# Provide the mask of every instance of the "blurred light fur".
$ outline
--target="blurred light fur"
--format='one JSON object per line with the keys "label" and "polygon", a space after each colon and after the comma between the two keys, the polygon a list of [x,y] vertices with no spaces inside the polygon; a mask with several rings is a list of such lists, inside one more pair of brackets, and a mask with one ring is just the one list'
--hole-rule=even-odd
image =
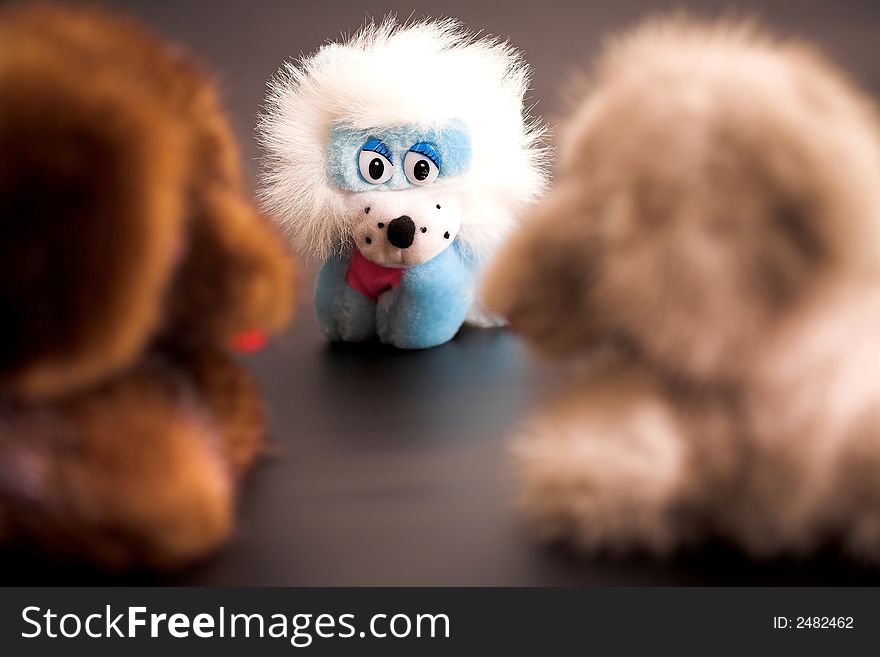
{"label": "blurred light fur", "polygon": [[588,550],[669,552],[710,539],[733,542],[755,557],[810,553],[829,546],[876,562],[880,556],[880,180],[880,142],[874,103],[813,49],[801,43],[777,40],[748,22],[701,23],[674,17],[648,22],[607,44],[562,135],[558,186],[502,250],[487,278],[483,296],[489,310],[504,314],[538,352],[572,361],[577,355],[603,353],[572,378],[561,398],[530,420],[515,444],[525,509],[545,538],[569,540]]}

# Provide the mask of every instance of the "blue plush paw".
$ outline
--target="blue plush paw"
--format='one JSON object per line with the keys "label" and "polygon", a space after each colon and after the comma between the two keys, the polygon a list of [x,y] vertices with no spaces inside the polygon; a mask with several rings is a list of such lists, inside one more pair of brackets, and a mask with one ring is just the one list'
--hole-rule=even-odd
{"label": "blue plush paw", "polygon": [[406,271],[399,286],[381,296],[376,308],[376,320],[378,335],[382,342],[404,349],[421,349],[433,347],[449,341],[458,331],[463,323],[473,299],[473,275],[470,267],[466,265],[456,248],[449,248],[429,262],[411,268]]}
{"label": "blue plush paw", "polygon": [[318,274],[315,286],[315,313],[319,327],[326,337],[332,341],[358,342],[369,340],[376,336],[376,302],[350,287],[345,279],[348,266],[348,256],[333,256],[325,262]]}

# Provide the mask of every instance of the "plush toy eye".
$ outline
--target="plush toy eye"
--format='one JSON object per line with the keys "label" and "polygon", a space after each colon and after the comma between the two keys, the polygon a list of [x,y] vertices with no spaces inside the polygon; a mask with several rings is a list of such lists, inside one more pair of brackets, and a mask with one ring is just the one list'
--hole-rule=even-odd
{"label": "plush toy eye", "polygon": [[393,166],[389,159],[381,153],[371,150],[363,149],[359,155],[359,168],[362,178],[369,183],[377,185],[387,182],[393,175]]}
{"label": "plush toy eye", "polygon": [[426,185],[434,182],[439,174],[439,155],[431,145],[427,144],[417,144],[411,149],[407,153],[404,160],[404,170],[407,178],[413,185]]}

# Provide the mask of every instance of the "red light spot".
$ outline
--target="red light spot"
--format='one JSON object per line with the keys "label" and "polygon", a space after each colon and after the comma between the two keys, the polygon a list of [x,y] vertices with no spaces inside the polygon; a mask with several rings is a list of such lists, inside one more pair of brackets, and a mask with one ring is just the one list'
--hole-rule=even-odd
{"label": "red light spot", "polygon": [[237,334],[233,339],[233,348],[240,352],[247,353],[258,351],[263,348],[267,340],[264,332],[257,330],[249,330]]}

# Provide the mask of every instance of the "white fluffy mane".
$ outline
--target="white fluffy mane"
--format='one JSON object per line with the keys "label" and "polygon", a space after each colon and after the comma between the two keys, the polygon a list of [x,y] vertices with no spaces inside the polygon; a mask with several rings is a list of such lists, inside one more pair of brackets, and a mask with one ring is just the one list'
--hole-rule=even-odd
{"label": "white fluffy mane", "polygon": [[285,225],[295,245],[302,254],[322,259],[347,240],[349,227],[341,205],[344,192],[331,185],[327,169],[328,129],[337,122],[361,129],[409,124],[432,125],[460,118],[470,129],[472,153],[469,170],[459,178],[464,210],[460,239],[478,258],[487,255],[512,227],[524,206],[533,201],[546,185],[546,150],[540,145],[545,130],[528,116],[524,101],[531,72],[518,51],[505,41],[473,34],[451,19],[399,25],[392,16],[379,24],[371,23],[344,43],[330,43],[311,56],[285,64],[269,84],[269,94],[257,127],[265,155],[260,195],[265,210]]}

